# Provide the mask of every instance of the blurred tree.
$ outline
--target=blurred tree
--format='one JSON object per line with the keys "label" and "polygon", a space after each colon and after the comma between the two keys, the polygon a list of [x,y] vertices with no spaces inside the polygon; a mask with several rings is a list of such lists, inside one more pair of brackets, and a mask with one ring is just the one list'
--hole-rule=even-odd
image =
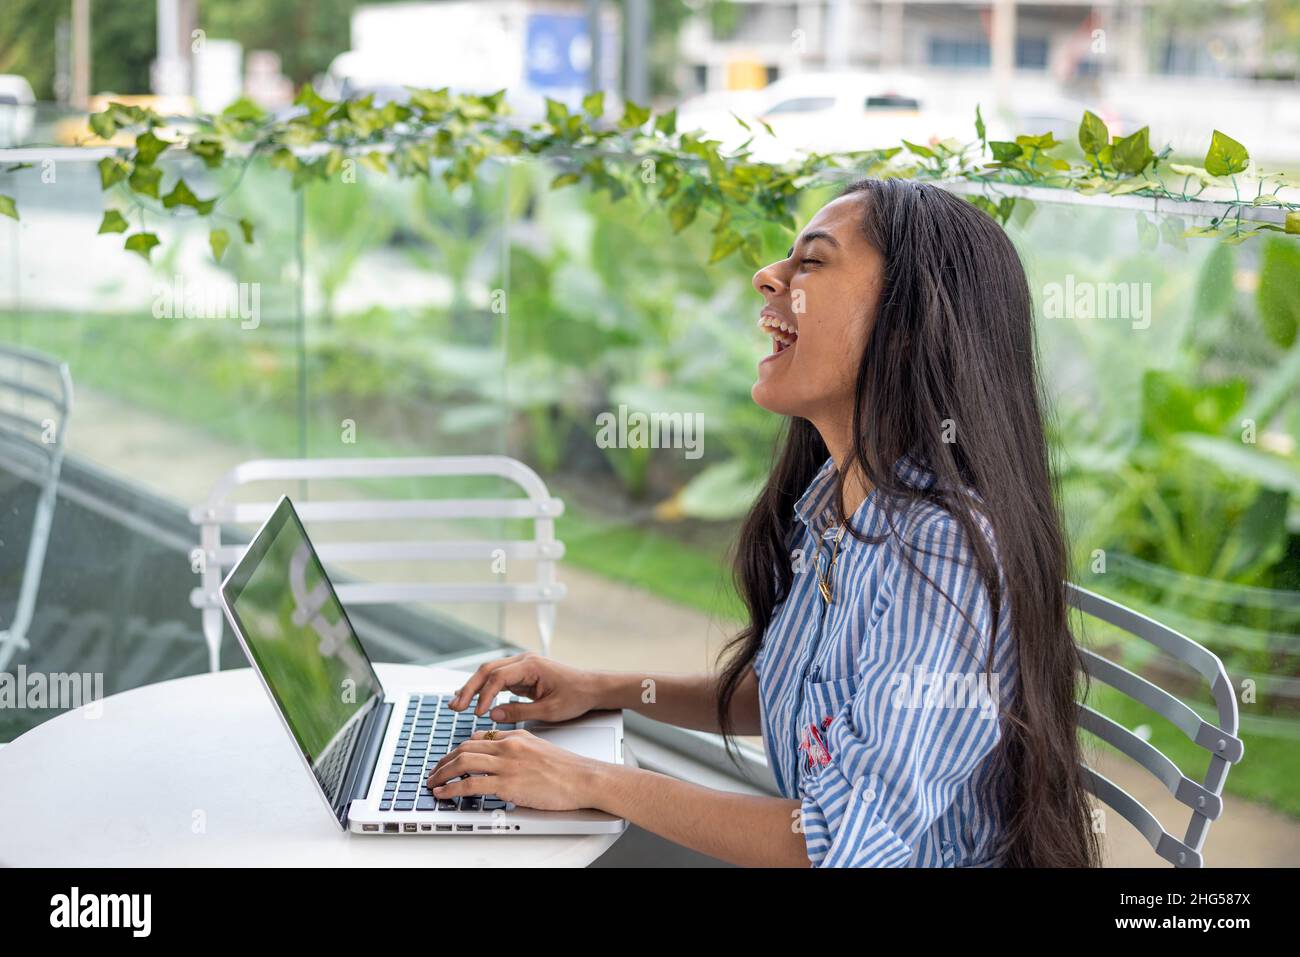
{"label": "blurred tree", "polygon": [[363,0],[199,0],[199,24],[212,38],[229,38],[240,42],[246,51],[252,49],[272,50],[280,54],[282,71],[298,86],[326,70],[335,56],[350,48],[350,18],[354,9],[362,4]]}
{"label": "blurred tree", "polygon": [[[269,49],[280,53],[283,71],[298,85],[326,69],[334,56],[348,49],[350,16],[362,0],[199,0],[198,24],[212,38],[237,39],[245,49]],[[150,65],[156,50],[156,5],[150,0],[93,0],[91,12],[92,65],[91,92],[144,93],[150,90]],[[56,37],[59,22],[70,18],[69,0],[3,0],[0,4],[0,73],[15,73],[26,77],[40,100],[55,99]]]}
{"label": "blurred tree", "polygon": [[[91,45],[92,55],[91,92],[143,93],[149,91],[149,71],[156,45],[155,4],[140,0],[93,0],[91,12]],[[4,0],[0,5],[0,73],[14,73],[27,77],[39,100],[55,99],[56,39],[58,22],[70,19],[70,3],[65,0]]]}

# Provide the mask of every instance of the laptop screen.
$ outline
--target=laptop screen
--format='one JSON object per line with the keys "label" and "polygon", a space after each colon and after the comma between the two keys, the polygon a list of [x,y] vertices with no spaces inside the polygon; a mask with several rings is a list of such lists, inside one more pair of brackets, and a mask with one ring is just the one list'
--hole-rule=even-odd
{"label": "laptop screen", "polygon": [[284,497],[222,587],[233,625],[241,635],[252,664],[260,672],[291,733],[308,762],[331,808],[338,814],[349,761],[360,742],[360,727],[372,704],[382,696],[382,687],[288,498]]}

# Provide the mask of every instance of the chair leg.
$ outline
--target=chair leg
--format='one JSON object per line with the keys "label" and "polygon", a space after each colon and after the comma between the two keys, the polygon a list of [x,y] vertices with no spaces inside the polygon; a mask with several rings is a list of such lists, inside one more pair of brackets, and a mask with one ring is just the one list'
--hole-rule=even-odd
{"label": "chair leg", "polygon": [[223,629],[222,613],[220,609],[205,608],[202,615],[203,632],[208,649],[209,663],[209,671],[214,673],[220,670],[220,652]]}

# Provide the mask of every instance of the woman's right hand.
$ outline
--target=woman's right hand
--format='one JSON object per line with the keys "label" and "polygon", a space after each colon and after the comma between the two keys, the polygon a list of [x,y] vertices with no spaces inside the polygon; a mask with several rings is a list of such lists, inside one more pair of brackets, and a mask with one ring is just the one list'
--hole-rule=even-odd
{"label": "woman's right hand", "polygon": [[491,716],[494,721],[512,723],[528,720],[561,721],[582,715],[600,706],[598,674],[566,665],[530,652],[487,662],[480,666],[456,694],[451,704],[452,710],[459,711],[466,709],[476,691],[479,696],[475,709],[475,714],[484,715],[502,690],[534,700],[491,707]]}

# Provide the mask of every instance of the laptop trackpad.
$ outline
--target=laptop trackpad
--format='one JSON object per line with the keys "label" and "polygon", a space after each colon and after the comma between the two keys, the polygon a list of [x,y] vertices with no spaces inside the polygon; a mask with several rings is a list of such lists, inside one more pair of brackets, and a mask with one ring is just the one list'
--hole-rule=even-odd
{"label": "laptop trackpad", "polygon": [[536,726],[529,728],[531,733],[569,751],[591,758],[607,762],[615,760],[615,730],[610,727],[582,727]]}

